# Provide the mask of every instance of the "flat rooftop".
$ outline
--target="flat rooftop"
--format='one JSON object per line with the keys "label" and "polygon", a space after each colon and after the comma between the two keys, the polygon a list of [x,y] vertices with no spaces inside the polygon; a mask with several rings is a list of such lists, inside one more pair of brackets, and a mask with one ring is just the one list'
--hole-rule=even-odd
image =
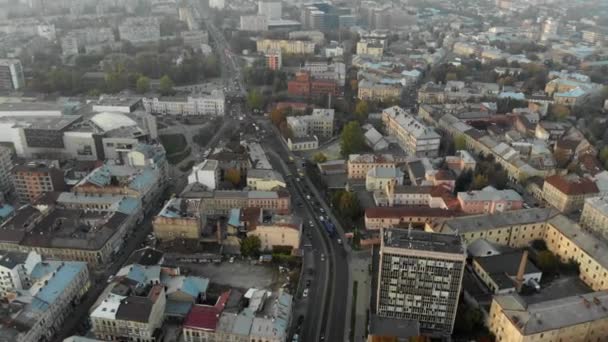
{"label": "flat rooftop", "polygon": [[398,248],[447,253],[465,254],[465,248],[461,239],[458,235],[448,234],[433,233],[410,229],[389,228],[384,230],[382,238],[384,247]]}

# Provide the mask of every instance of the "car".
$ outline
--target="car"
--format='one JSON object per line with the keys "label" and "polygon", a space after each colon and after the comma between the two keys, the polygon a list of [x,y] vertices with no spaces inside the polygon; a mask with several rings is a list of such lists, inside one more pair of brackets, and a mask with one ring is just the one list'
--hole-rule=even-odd
{"label": "car", "polygon": [[322,213],[326,213],[325,212],[324,208],[320,208],[320,212]]}
{"label": "car", "polygon": [[323,254],[321,254],[321,261],[325,261],[325,255]]}
{"label": "car", "polygon": [[308,279],[306,281],[306,286],[307,288],[310,287],[311,283],[311,281],[312,280]]}
{"label": "car", "polygon": [[321,216],[323,215],[319,216],[319,220],[322,221],[324,221],[325,220],[323,216]]}
{"label": "car", "polygon": [[298,326],[301,326],[303,324],[304,320],[304,316],[302,315],[301,314],[298,318],[297,322]]}
{"label": "car", "polygon": [[309,220],[309,225],[312,227],[314,227],[314,224],[312,220]]}
{"label": "car", "polygon": [[342,244],[342,240],[339,238],[338,237],[337,242],[340,246]]}
{"label": "car", "polygon": [[232,255],[229,260],[229,263],[234,263],[235,259],[234,255],[233,257]]}
{"label": "car", "polygon": [[311,196],[307,194],[306,197],[308,200],[311,200]]}
{"label": "car", "polygon": [[304,290],[302,294],[302,298],[306,298],[308,297],[309,289],[307,288],[305,289]]}

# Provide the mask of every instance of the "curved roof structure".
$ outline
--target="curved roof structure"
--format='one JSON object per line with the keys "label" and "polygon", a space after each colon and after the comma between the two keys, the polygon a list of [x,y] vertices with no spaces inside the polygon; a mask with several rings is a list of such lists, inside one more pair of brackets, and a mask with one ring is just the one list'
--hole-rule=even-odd
{"label": "curved roof structure", "polygon": [[137,123],[132,119],[125,115],[121,113],[109,112],[102,112],[91,117],[90,121],[99,128],[104,131],[111,131],[119,128],[126,127],[137,126]]}

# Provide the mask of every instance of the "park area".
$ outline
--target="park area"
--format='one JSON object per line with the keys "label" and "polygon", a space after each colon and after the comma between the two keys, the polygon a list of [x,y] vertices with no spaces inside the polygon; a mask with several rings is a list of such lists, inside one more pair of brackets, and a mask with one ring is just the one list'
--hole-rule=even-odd
{"label": "park area", "polygon": [[187,146],[186,140],[183,134],[166,134],[159,136],[162,144],[166,151],[168,162],[174,165],[179,163],[183,160],[189,156],[191,152],[191,148]]}

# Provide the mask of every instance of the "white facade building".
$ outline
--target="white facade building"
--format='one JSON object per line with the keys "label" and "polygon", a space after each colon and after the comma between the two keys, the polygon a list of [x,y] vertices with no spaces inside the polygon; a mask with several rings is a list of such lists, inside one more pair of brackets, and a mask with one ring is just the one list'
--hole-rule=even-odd
{"label": "white facade building", "polygon": [[282,13],[282,5],[281,0],[259,0],[258,3],[258,14],[265,16],[269,19],[281,19]]}
{"label": "white facade building", "polygon": [[220,90],[214,90],[209,96],[189,96],[186,98],[143,98],[143,105],[148,113],[174,115],[196,115],[223,116],[225,112],[225,98],[224,93]]}
{"label": "white facade building", "polygon": [[205,186],[210,190],[215,190],[219,183],[219,164],[217,160],[213,160],[207,159],[199,164],[194,166],[191,173],[188,177],[188,184],[199,183]]}
{"label": "white facade building", "polygon": [[129,17],[118,27],[120,39],[134,43],[142,43],[155,42],[160,39],[160,25],[158,19],[154,17],[147,17],[143,18],[133,17]]}
{"label": "white facade building", "polygon": [[209,0],[209,6],[210,8],[219,9],[224,9],[225,5],[225,0]]}

